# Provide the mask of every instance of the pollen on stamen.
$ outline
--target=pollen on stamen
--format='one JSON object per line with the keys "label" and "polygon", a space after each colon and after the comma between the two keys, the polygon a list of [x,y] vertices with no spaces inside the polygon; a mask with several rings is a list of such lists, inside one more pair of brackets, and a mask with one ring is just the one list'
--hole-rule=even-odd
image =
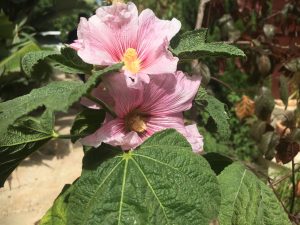
{"label": "pollen on stamen", "polygon": [[124,69],[128,70],[129,71],[133,74],[137,74],[140,70],[141,68],[141,62],[138,57],[138,53],[137,53],[136,49],[132,48],[128,48],[125,52],[123,56],[122,60],[124,63]]}

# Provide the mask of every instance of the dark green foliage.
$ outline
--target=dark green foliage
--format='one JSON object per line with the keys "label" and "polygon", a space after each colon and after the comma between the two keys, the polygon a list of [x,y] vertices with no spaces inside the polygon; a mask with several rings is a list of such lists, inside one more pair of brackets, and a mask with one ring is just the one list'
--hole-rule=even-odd
{"label": "dark green foliage", "polygon": [[74,49],[65,47],[61,50],[61,54],[59,55],[51,55],[49,58],[53,60],[52,65],[56,68],[63,72],[68,73],[74,73],[91,74],[91,70],[93,69],[93,66],[84,62],[83,61],[78,55],[76,51]]}
{"label": "dark green foliage", "polygon": [[286,107],[288,106],[289,95],[288,84],[288,80],[285,76],[281,75],[283,76],[280,76],[280,97]]}
{"label": "dark green foliage", "polygon": [[195,59],[206,56],[217,56],[238,57],[236,56],[244,57],[245,55],[243,51],[236,47],[225,43],[217,42],[207,43],[206,40],[207,29],[202,28],[198,30],[190,31],[184,33],[172,39],[171,44],[171,51],[181,59]]}
{"label": "dark green foliage", "polygon": [[77,141],[80,137],[83,137],[93,133],[98,129],[99,129],[101,125],[105,118],[106,113],[104,109],[97,110],[93,109],[85,108],[84,110],[77,115],[74,121],[71,129],[71,133],[72,137],[71,139],[73,143]]}
{"label": "dark green foliage", "polygon": [[204,88],[200,87],[197,95],[195,99],[195,103],[202,108],[209,114],[217,128],[217,132],[223,139],[227,139],[230,135],[230,129],[228,121],[229,118],[227,113],[225,109],[225,105],[217,99],[211,95],[207,94]]}
{"label": "dark green foliage", "polygon": [[275,105],[274,100],[269,89],[263,88],[262,91],[261,95],[255,100],[255,112],[258,118],[262,120],[268,120],[270,117]]}
{"label": "dark green foliage", "polygon": [[52,51],[46,50],[42,50],[40,51],[30,52],[25,55],[22,59],[22,67],[24,72],[29,76],[34,71],[34,67],[41,61],[45,59],[49,56],[52,55],[59,54],[59,52]]}
{"label": "dark green foliage", "polygon": [[52,111],[46,111],[39,117],[25,117],[18,120],[11,126],[8,129],[4,134],[0,135],[0,187],[4,186],[4,183],[7,178],[18,165],[24,159],[48,141],[55,136],[53,131],[54,121],[54,117]]}
{"label": "dark green foliage", "polygon": [[226,167],[230,165],[233,162],[232,159],[229,158],[221,154],[214,152],[210,152],[203,155],[203,156],[209,163],[212,169],[217,175],[221,173],[225,168]]}
{"label": "dark green foliage", "polygon": [[44,87],[37,89],[33,90],[30,94],[16,98],[12,100],[6,102],[0,103],[0,133],[5,132],[9,125],[13,124],[15,120],[24,115],[25,115],[39,107],[44,106],[48,109],[55,112],[61,111],[66,112],[72,104],[79,100],[82,96],[90,92],[92,88],[96,86],[100,81],[102,75],[107,74],[120,69],[121,65],[117,63],[116,65],[109,67],[99,71],[95,71],[88,81],[84,84],[80,82],[68,81],[54,82]]}

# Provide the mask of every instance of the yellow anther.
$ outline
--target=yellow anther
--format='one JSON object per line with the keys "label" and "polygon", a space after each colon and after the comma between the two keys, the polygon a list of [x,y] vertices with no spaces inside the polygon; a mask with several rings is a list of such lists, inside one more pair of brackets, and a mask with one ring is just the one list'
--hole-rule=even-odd
{"label": "yellow anther", "polygon": [[142,132],[146,131],[147,127],[145,120],[145,117],[139,114],[139,112],[135,111],[134,111],[130,113],[125,117],[125,125],[127,130],[130,131],[134,131],[138,133],[142,133]]}
{"label": "yellow anther", "polygon": [[141,68],[140,64],[140,60],[138,59],[138,55],[136,50],[132,48],[128,48],[125,52],[123,56],[122,60],[124,63],[124,65],[125,69],[129,70],[132,74],[137,74],[139,72]]}

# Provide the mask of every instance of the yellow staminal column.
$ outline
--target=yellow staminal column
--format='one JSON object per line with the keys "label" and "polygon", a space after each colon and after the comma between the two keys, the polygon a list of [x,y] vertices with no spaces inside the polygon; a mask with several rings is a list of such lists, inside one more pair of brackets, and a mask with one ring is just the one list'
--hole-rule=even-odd
{"label": "yellow staminal column", "polygon": [[147,128],[146,122],[145,121],[145,117],[144,117],[137,112],[135,111],[133,111],[126,116],[125,121],[125,125],[127,130],[130,131],[134,131],[138,133],[140,133],[144,132]]}
{"label": "yellow staminal column", "polygon": [[133,74],[137,74],[140,70],[141,69],[140,60],[138,59],[138,55],[136,50],[132,48],[128,48],[125,52],[123,56],[122,60],[124,63],[124,68],[129,71]]}

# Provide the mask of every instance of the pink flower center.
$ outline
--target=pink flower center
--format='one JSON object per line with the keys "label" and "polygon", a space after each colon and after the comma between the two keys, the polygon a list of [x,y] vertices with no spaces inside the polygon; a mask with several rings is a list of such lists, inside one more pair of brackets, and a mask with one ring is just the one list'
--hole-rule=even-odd
{"label": "pink flower center", "polygon": [[138,110],[133,110],[133,111],[126,115],[125,120],[125,126],[128,131],[134,131],[138,133],[142,133],[142,132],[146,131],[147,127],[146,122],[145,123],[146,118],[144,114],[143,116]]}
{"label": "pink flower center", "polygon": [[137,51],[133,48],[128,48],[125,52],[123,56],[122,60],[124,63],[124,68],[131,72],[132,74],[136,74],[140,71],[141,67],[141,62],[138,57]]}

